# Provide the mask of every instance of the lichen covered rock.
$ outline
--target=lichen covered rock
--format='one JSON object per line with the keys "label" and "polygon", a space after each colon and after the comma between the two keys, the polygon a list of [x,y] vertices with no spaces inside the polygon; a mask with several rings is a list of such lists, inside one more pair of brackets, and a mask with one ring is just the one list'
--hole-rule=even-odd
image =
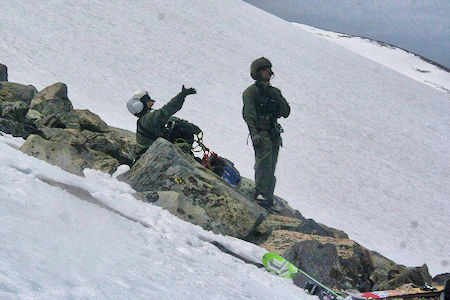
{"label": "lichen covered rock", "polygon": [[147,151],[131,169],[119,178],[127,182],[138,192],[155,191],[174,191],[186,197],[192,205],[202,207],[207,215],[203,222],[197,223],[202,227],[215,232],[242,238],[248,237],[262,221],[267,213],[254,202],[249,200],[230,186],[222,179],[208,169],[199,164],[193,157],[185,153],[166,140],[158,138]]}
{"label": "lichen covered rock", "polygon": [[[48,122],[47,118],[54,116],[60,120],[65,118],[62,116],[66,113],[70,112],[73,108],[72,104],[68,98],[67,93],[67,87],[64,83],[58,82],[44,89],[35,95],[32,100],[30,104],[29,110],[26,117],[33,122],[44,126],[48,126]],[[66,119],[66,123],[69,123]]]}
{"label": "lichen covered rock", "polygon": [[115,159],[101,152],[90,149],[81,144],[69,143],[47,140],[37,135],[30,135],[20,149],[23,152],[60,167],[66,171],[82,176],[84,168],[90,168],[99,170],[110,173],[114,172],[119,165],[119,162]]}
{"label": "lichen covered rock", "polygon": [[7,82],[0,82],[0,117],[4,118],[8,118],[12,120],[17,121],[23,122],[30,106],[30,104],[34,95],[37,91],[33,86],[29,85],[24,85],[15,83]]}

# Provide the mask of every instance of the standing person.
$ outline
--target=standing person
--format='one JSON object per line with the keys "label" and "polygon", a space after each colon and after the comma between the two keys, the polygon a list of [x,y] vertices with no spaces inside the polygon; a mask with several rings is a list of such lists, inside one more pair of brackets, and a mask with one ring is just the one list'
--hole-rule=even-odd
{"label": "standing person", "polygon": [[254,198],[261,206],[274,210],[273,194],[276,182],[275,171],[281,139],[280,134],[282,130],[276,119],[282,117],[287,118],[290,113],[290,106],[279,89],[270,85],[270,80],[274,74],[272,71],[272,64],[267,58],[261,57],[252,62],[250,69],[250,75],[256,81],[243,92],[243,117],[248,126],[255,153],[255,181],[256,185],[254,193]]}
{"label": "standing person", "polygon": [[172,115],[181,109],[187,95],[196,94],[196,90],[193,88],[185,88],[183,84],[182,91],[173,98],[159,110],[152,110],[155,100],[150,97],[147,91],[138,91],[128,100],[127,107],[130,112],[139,118],[137,122],[136,139],[137,143],[136,156],[135,162],[140,158],[157,138],[164,136],[166,125]]}

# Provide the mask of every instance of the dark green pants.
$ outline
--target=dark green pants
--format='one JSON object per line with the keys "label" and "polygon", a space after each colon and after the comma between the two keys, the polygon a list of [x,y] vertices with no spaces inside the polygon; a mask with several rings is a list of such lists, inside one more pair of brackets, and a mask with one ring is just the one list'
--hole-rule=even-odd
{"label": "dark green pants", "polygon": [[253,145],[255,152],[255,181],[256,185],[255,190],[255,194],[261,194],[265,195],[268,199],[272,199],[275,187],[276,181],[276,177],[274,176],[279,150],[280,142],[279,138],[277,134],[270,133],[266,131],[262,131],[258,133],[262,139],[262,144],[256,147]]}

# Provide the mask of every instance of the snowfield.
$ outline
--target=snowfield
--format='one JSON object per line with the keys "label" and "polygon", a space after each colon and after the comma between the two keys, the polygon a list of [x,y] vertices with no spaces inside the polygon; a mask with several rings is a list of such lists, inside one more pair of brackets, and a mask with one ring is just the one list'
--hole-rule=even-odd
{"label": "snowfield", "polygon": [[[238,0],[147,1],[141,2],[93,0],[89,1],[20,1],[4,0],[0,8],[0,62],[8,66],[9,81],[33,85],[39,90],[60,80],[68,85],[70,99],[76,108],[88,108],[110,125],[134,131],[136,119],[127,112],[125,104],[130,94],[139,88],[148,89],[158,108],[180,91],[182,84],[195,87],[199,95],[190,96],[178,116],[196,123],[205,133],[204,143],[219,154],[233,161],[243,176],[253,178],[253,149],[246,142],[248,130],[241,116],[243,90],[252,83],[249,73],[250,62],[261,56],[269,57],[274,66],[273,85],[281,89],[292,108],[290,117],[280,121],[285,130],[277,168],[277,193],[306,217],[343,230],[358,243],[406,266],[428,265],[432,275],[449,272],[450,174],[450,96],[260,10]],[[222,253],[199,236],[212,236],[199,228],[182,222],[161,209],[132,199],[131,188],[108,175],[87,169],[85,178],[77,177],[23,154],[14,148],[21,142],[4,136],[0,143],[0,237],[0,298],[35,299],[61,298],[230,299],[305,299],[309,297],[287,280],[283,280]],[[149,223],[149,229],[41,181],[45,177],[85,189],[94,197],[133,217]],[[257,258],[264,249],[224,237]]]}
{"label": "snowfield", "polygon": [[325,39],[333,42],[349,50],[374,61],[394,70],[411,78],[424,83],[446,93],[450,93],[450,73],[444,67],[432,64],[421,57],[415,54],[388,44],[366,38],[348,35],[320,29],[306,25],[293,23],[306,31],[313,33]]}
{"label": "snowfield", "polygon": [[[118,181],[109,175],[95,170],[85,170],[85,178],[77,176],[15,150],[22,142],[9,136],[2,136],[0,140],[0,173],[9,175],[0,177],[0,214],[1,218],[0,235],[0,299],[7,299],[228,299],[279,299],[284,296],[290,299],[315,299],[286,279],[280,278],[221,252],[207,241],[218,241],[254,261],[259,261],[266,251],[250,243],[204,231],[201,227],[182,221],[161,208],[138,201],[131,195],[134,191],[126,184]],[[124,217],[82,199],[83,191],[87,191],[92,197],[122,213]],[[49,181],[69,185],[78,197],[60,188],[49,185]]]}

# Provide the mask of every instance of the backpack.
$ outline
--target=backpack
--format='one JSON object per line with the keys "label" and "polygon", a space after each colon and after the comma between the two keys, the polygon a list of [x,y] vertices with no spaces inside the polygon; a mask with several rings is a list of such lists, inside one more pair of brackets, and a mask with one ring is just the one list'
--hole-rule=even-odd
{"label": "backpack", "polygon": [[200,128],[193,124],[185,120],[177,118],[172,116],[166,124],[165,129],[163,135],[164,138],[172,143],[188,143],[192,145],[194,141],[194,135],[201,132]]}
{"label": "backpack", "polygon": [[239,186],[241,181],[241,177],[239,171],[235,168],[233,163],[227,159],[220,157],[214,152],[209,156],[205,155],[202,162],[203,165],[213,171],[217,175],[223,178],[232,186]]}

